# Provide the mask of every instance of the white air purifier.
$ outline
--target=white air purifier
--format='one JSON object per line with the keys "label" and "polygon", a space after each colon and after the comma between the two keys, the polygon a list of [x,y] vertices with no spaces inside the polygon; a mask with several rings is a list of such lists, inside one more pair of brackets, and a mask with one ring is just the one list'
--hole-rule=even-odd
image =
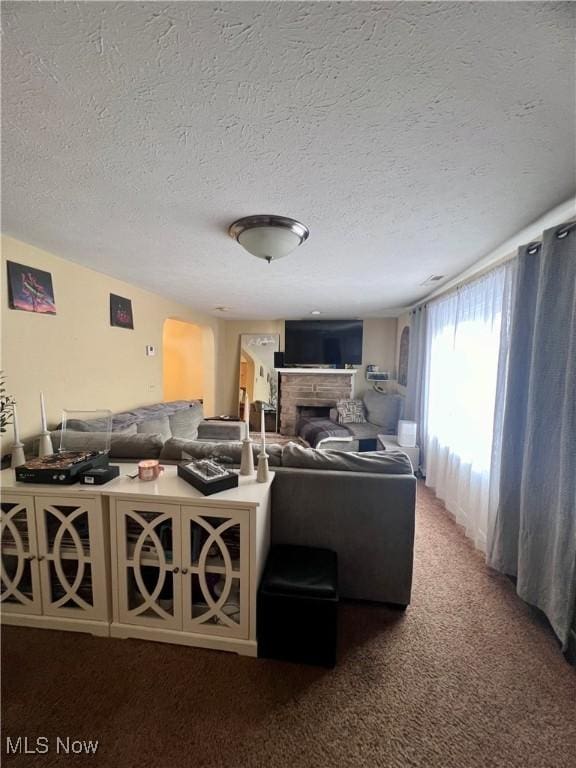
{"label": "white air purifier", "polygon": [[400,420],[398,423],[397,433],[398,437],[398,445],[402,447],[413,447],[416,445],[417,427],[417,423],[409,420]]}

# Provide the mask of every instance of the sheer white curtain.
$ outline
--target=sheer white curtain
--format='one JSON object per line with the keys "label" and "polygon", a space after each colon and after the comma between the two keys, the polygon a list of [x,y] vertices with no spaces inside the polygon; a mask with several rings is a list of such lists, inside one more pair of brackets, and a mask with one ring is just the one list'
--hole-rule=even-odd
{"label": "sheer white curtain", "polygon": [[426,485],[432,488],[478,548],[485,552],[490,507],[495,503],[493,488],[496,479],[491,471],[493,438],[499,440],[502,418],[501,409],[495,409],[497,389],[503,385],[502,366],[506,364],[507,350],[501,347],[507,338],[502,327],[502,317],[507,322],[515,263],[509,263],[466,285],[457,291],[428,304],[426,341],[427,347],[427,408],[425,428],[426,438]]}

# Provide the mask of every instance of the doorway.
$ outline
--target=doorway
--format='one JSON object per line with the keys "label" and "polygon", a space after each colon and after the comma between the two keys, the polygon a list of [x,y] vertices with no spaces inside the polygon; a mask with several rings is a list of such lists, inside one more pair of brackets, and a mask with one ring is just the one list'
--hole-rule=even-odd
{"label": "doorway", "polygon": [[164,322],[163,331],[163,401],[206,399],[206,346],[205,335],[206,329],[194,324],[174,319],[168,319]]}

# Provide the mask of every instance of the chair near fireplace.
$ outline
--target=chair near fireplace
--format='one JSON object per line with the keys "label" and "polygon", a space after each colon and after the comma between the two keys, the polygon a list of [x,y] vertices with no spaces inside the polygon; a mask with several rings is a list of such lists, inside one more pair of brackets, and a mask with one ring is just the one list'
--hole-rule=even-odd
{"label": "chair near fireplace", "polygon": [[261,412],[264,408],[265,430],[267,432],[275,433],[277,429],[277,412],[275,407],[262,401],[257,401],[251,404],[250,409],[249,424],[251,432],[259,432],[261,428]]}

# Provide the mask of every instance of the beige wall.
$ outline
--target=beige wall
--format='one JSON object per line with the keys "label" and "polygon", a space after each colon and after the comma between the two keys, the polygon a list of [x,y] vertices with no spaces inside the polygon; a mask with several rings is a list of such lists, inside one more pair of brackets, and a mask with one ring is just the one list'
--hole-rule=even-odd
{"label": "beige wall", "polygon": [[[9,237],[2,237],[2,365],[7,381],[7,390],[17,398],[22,437],[28,437],[39,432],[39,392],[44,391],[49,424],[60,422],[62,408],[79,409],[109,408],[114,411],[163,400],[162,336],[164,320],[172,318],[199,324],[208,329],[209,337],[205,346],[205,413],[210,414],[217,410],[215,389],[217,352],[220,322],[173,301],[65,260]],[[57,311],[55,317],[8,309],[5,260],[10,260],[51,272]],[[130,330],[109,326],[109,292],[132,299],[135,330]],[[156,356],[146,357],[145,345],[156,346]],[[3,443],[11,442],[11,433],[7,433]]]}
{"label": "beige wall", "polygon": [[373,364],[377,365],[381,371],[389,371],[392,377],[395,370],[397,323],[396,318],[377,318],[373,319],[365,319],[363,329],[363,341],[362,366],[354,378],[354,396],[359,397],[366,391],[372,389],[373,384],[366,381],[365,376],[366,365]]}

